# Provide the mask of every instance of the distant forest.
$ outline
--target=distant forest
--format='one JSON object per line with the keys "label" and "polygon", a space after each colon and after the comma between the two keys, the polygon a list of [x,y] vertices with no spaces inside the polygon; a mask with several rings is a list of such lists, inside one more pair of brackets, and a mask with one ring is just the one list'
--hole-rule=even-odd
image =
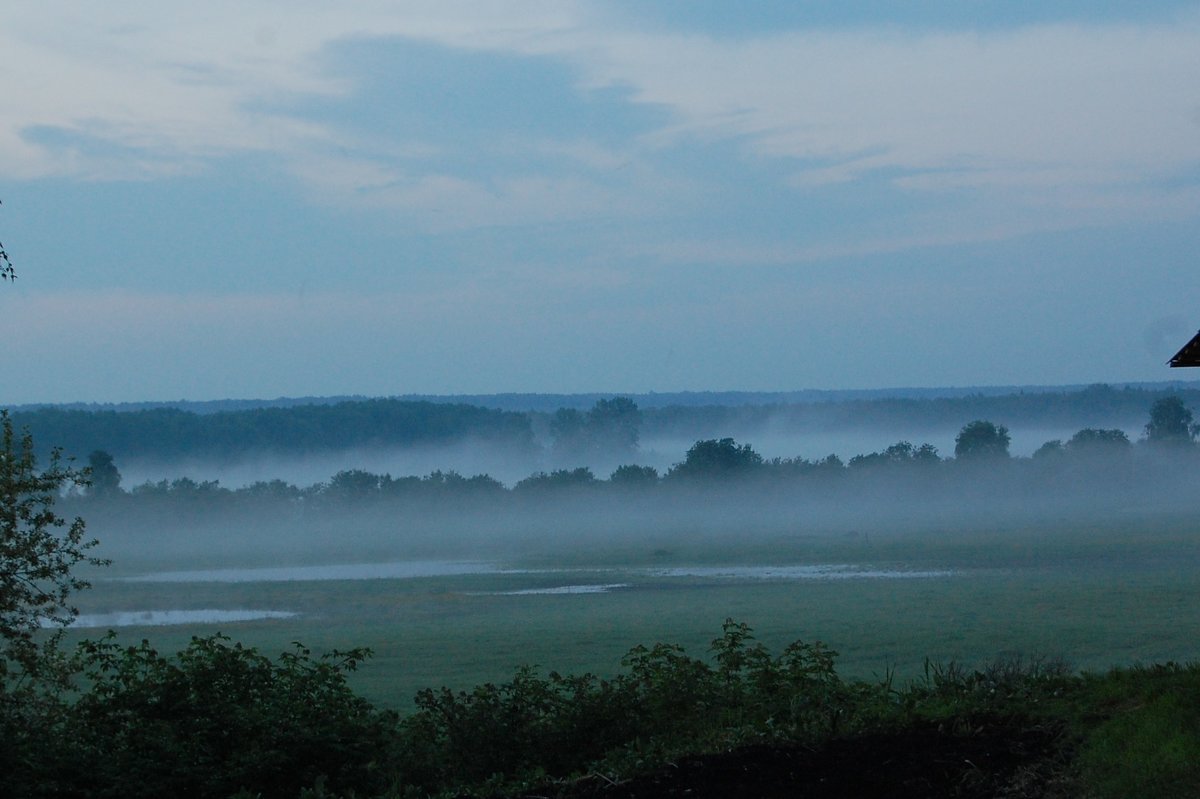
{"label": "distant forest", "polygon": [[199,414],[170,407],[131,411],[66,409],[53,407],[14,412],[11,417],[18,428],[27,428],[41,447],[57,447],[69,455],[78,456],[101,449],[119,458],[138,458],[167,461],[189,458],[233,459],[255,453],[299,454],[371,447],[399,447],[470,440],[500,443],[518,449],[532,449],[534,443],[528,415],[468,405],[376,399]]}
{"label": "distant forest", "polygon": [[[78,501],[129,518],[131,510],[164,513],[174,519],[208,513],[290,509],[299,513],[376,509],[391,511],[537,506],[549,500],[577,501],[587,497],[680,499],[754,490],[758,495],[855,505],[888,498],[927,504],[936,498],[957,505],[972,497],[993,503],[1006,496],[1027,507],[1038,497],[1061,501],[1073,495],[1092,507],[1124,507],[1159,496],[1188,500],[1200,465],[1199,425],[1178,395],[1156,399],[1149,410],[1144,439],[1134,443],[1121,429],[1083,428],[1066,440],[1049,440],[1029,458],[1012,458],[1007,427],[976,419],[960,428],[952,457],[943,457],[934,446],[900,441],[878,452],[858,455],[844,462],[835,455],[820,459],[764,458],[750,446],[728,438],[699,440],[665,474],[630,462],[617,468],[604,480],[586,467],[535,472],[509,488],[484,473],[469,478],[452,471],[399,477],[356,469],[339,471],[328,481],[301,488],[280,480],[260,481],[234,491],[214,481],[164,480],[122,488],[118,465],[107,451],[94,451],[89,457],[91,487],[65,498],[71,508]],[[599,400],[586,415],[569,408],[557,413],[554,420],[562,440],[581,448],[607,442],[624,433],[627,447],[637,411],[630,399]]]}
{"label": "distant forest", "polygon": [[[141,407],[130,410],[90,407],[44,406],[13,410],[12,417],[17,429],[27,428],[41,448],[55,447],[78,458],[100,449],[120,460],[176,461],[187,458],[232,461],[259,454],[311,454],[359,448],[409,447],[458,443],[484,443],[526,455],[543,448],[563,451],[604,449],[623,456],[635,453],[639,437],[749,437],[762,430],[805,432],[853,429],[954,430],[973,419],[989,419],[1011,427],[1047,427],[1136,428],[1144,421],[1147,408],[1163,397],[1176,396],[1188,407],[1200,407],[1200,389],[1168,385],[1115,387],[1100,384],[1068,391],[1030,390],[1004,394],[914,395],[729,404],[672,404],[648,408],[629,398],[605,399],[583,394],[553,411],[499,409],[476,404],[400,399],[350,399],[202,412],[174,407]],[[715,394],[686,397],[765,398],[792,396]],[[591,411],[579,410],[579,397],[590,399]],[[497,395],[512,404],[516,395]],[[620,399],[621,408],[607,406]],[[634,395],[644,403],[647,395]]]}

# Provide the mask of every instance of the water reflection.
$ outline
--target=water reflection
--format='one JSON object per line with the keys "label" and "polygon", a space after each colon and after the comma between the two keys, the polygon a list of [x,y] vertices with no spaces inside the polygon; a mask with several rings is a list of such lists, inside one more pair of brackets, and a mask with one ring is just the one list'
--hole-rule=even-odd
{"label": "water reflection", "polygon": [[296,617],[296,613],[283,611],[242,609],[236,610],[200,609],[196,610],[167,610],[129,611],[98,614],[83,614],[77,617],[71,626],[81,628],[111,628],[133,626],[154,626],[223,623],[250,621],[266,619],[279,619]]}

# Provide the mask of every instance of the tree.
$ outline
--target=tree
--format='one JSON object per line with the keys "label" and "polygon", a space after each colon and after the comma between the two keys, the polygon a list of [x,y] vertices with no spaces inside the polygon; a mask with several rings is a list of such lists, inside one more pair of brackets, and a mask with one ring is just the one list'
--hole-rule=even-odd
{"label": "tree", "polygon": [[963,427],[955,440],[955,458],[962,460],[984,460],[1008,458],[1010,439],[1008,430],[1005,426],[982,420],[975,420]]}
{"label": "tree", "polygon": [[747,444],[738,446],[733,438],[698,440],[686,453],[685,461],[674,466],[667,475],[673,477],[699,477],[703,478],[739,476],[753,472],[763,465],[763,458]]}
{"label": "tree", "polygon": [[15,280],[16,277],[15,272],[9,257],[2,243],[0,243],[0,280]]}
{"label": "tree", "polygon": [[1197,425],[1193,424],[1193,414],[1175,394],[1154,401],[1150,411],[1150,419],[1145,428],[1147,441],[1153,444],[1164,445],[1191,445],[1197,433]]}
{"label": "tree", "polygon": [[1065,445],[1065,450],[1071,453],[1093,455],[1106,457],[1122,455],[1129,452],[1131,445],[1127,435],[1121,429],[1106,429],[1086,428],[1076,432]]}
{"label": "tree", "polygon": [[635,451],[638,447],[642,415],[635,402],[627,397],[615,397],[611,399],[599,399],[587,415],[586,425],[594,446],[601,450],[624,453]]}
{"label": "tree", "polygon": [[120,485],[121,475],[114,463],[112,455],[103,450],[94,450],[88,457],[88,475],[90,483],[89,493],[93,496],[100,497],[111,496],[121,493]]}
{"label": "tree", "polygon": [[1059,439],[1055,439],[1044,442],[1032,455],[1032,459],[1042,461],[1043,460],[1047,461],[1061,459],[1066,451],[1063,442]]}
{"label": "tree", "polygon": [[550,419],[549,427],[553,440],[553,448],[558,460],[584,458],[621,456],[637,452],[642,415],[635,402],[626,397],[597,400],[591,409],[585,413],[571,408],[559,408]]}
{"label": "tree", "polygon": [[550,432],[553,438],[553,449],[560,458],[567,457],[576,457],[587,450],[587,440],[584,415],[574,408],[559,408],[551,418],[549,424]]}
{"label": "tree", "polygon": [[621,465],[610,475],[610,484],[625,487],[638,487],[654,485],[658,482],[658,472],[654,467],[637,465]]}
{"label": "tree", "polygon": [[[57,645],[62,629],[74,619],[78,612],[70,603],[72,595],[90,584],[74,574],[74,567],[81,562],[102,566],[108,562],[87,554],[99,542],[85,539],[85,524],[79,517],[68,523],[53,512],[55,499],[65,487],[87,485],[84,473],[64,465],[57,449],[51,453],[49,467],[44,471],[38,471],[32,438],[27,432],[18,436],[6,411],[0,411],[0,647],[0,677],[19,678],[23,675],[47,677],[48,655]],[[38,634],[45,626],[58,626],[60,632],[39,644]]]}

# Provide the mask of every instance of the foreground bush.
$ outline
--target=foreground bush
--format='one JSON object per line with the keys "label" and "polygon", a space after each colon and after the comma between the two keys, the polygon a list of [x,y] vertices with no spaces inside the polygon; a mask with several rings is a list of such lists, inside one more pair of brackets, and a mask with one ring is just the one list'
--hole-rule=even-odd
{"label": "foreground bush", "polygon": [[[294,797],[323,777],[331,787],[380,792],[387,786],[377,765],[393,736],[395,716],[377,710],[349,690],[343,677],[368,654],[360,649],[314,658],[301,646],[274,661],[221,635],[193,639],[190,647],[168,659],[147,644],[123,647],[115,643],[111,637],[80,645],[79,662],[88,687],[75,698],[41,706],[36,717],[23,719],[27,733],[7,740],[7,787],[15,796],[227,797],[244,788],[264,797]],[[19,721],[10,702],[4,720],[15,726]]]}
{"label": "foreground bush", "polygon": [[350,691],[344,679],[368,653],[360,650],[316,656],[299,646],[273,660],[219,635],[194,639],[187,649],[167,658],[148,645],[121,646],[111,637],[82,644],[75,658],[81,684],[70,695],[53,689],[0,692],[0,759],[5,797],[396,797],[534,795],[623,797],[663,795],[667,782],[705,796],[706,779],[771,779],[775,796],[791,788],[828,796],[837,784],[860,796],[909,796],[951,785],[958,796],[1187,796],[1200,778],[1200,667],[1171,665],[1079,676],[1055,662],[1013,659],[977,669],[929,664],[924,679],[907,686],[842,680],[834,670],[836,654],[818,643],[793,642],[777,656],[755,641],[747,626],[728,619],[705,660],[667,643],[632,649],[616,677],[546,675],[524,667],[507,683],[481,685],[470,691],[424,690],[407,718],[376,709]]}

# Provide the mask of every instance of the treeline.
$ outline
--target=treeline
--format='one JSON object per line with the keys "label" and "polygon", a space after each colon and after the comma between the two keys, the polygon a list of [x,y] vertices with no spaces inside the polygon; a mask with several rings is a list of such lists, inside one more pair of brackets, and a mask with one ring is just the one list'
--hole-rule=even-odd
{"label": "treeline", "polygon": [[729,406],[673,406],[643,410],[644,432],[647,436],[693,434],[697,431],[722,430],[754,431],[761,429],[794,430],[835,430],[853,428],[884,429],[952,429],[970,419],[1003,419],[1012,426],[1068,428],[1075,425],[1097,427],[1124,427],[1143,417],[1146,408],[1163,397],[1177,396],[1189,406],[1200,406],[1200,390],[1126,387],[1119,389],[1102,383],[1076,391],[1016,393],[996,396],[981,394],[951,397],[895,397],[818,402]]}
{"label": "treeline", "polygon": [[[185,477],[122,488],[118,465],[109,453],[95,450],[89,458],[91,487],[67,501],[105,503],[107,509],[191,507],[192,511],[290,507],[298,511],[355,509],[412,506],[425,509],[635,493],[645,496],[764,487],[778,494],[821,496],[830,492],[851,495],[898,487],[913,495],[945,494],[980,485],[1031,492],[1072,487],[1103,494],[1101,486],[1113,489],[1162,482],[1164,477],[1200,469],[1200,450],[1194,441],[1199,428],[1179,396],[1163,398],[1151,407],[1144,438],[1135,443],[1120,429],[1084,428],[1065,441],[1049,440],[1029,458],[1011,457],[1007,427],[979,419],[961,427],[952,457],[943,457],[934,446],[900,441],[880,451],[858,455],[845,462],[834,454],[820,459],[762,457],[753,447],[730,438],[697,440],[680,461],[661,475],[654,467],[628,463],[601,479],[588,466],[536,472],[508,487],[485,473],[468,477],[453,471],[436,471],[424,476],[394,476],[357,469],[342,470],[326,481],[301,488],[281,480],[260,481],[234,490],[214,481],[196,481]],[[574,411],[568,420],[577,440],[588,441],[587,433],[627,419],[632,403],[615,403],[583,416]]]}
{"label": "treeline", "polygon": [[478,405],[392,399],[363,399],[203,413],[164,407],[125,411],[48,406],[11,413],[16,426],[28,429],[42,448],[57,447],[77,457],[94,450],[105,450],[118,458],[161,462],[202,458],[229,462],[260,454],[311,454],[369,447],[403,447],[485,441],[518,455],[545,454],[558,465],[575,458],[613,459],[635,453],[640,437],[663,436],[692,438],[754,435],[766,431],[819,431],[853,429],[951,430],[971,419],[1004,419],[1008,425],[1111,428],[1131,426],[1155,400],[1177,395],[1186,405],[1200,405],[1200,390],[1177,391],[1098,385],[1077,391],[934,397],[887,398],[750,405],[680,405],[642,409],[628,397],[598,398],[589,411],[563,407],[553,412],[499,410]]}
{"label": "treeline", "polygon": [[100,449],[120,458],[171,460],[190,458],[235,459],[250,453],[267,452],[296,455],[356,448],[428,445],[468,440],[497,443],[521,452],[535,446],[528,415],[473,406],[379,399],[324,404],[199,414],[170,408],[159,408],[129,412],[69,410],[50,407],[11,413],[15,426],[29,430],[42,447],[53,445],[74,456]]}

